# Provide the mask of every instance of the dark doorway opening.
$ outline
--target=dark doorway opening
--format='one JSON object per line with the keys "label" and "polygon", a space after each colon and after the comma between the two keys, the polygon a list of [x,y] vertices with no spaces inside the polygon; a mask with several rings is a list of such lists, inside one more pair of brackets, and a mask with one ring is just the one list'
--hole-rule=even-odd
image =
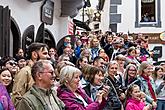
{"label": "dark doorway opening", "polygon": [[56,48],[56,43],[54,39],[53,34],[49,31],[51,30],[49,30],[44,27],[44,23],[42,23],[38,29],[36,37],[35,42],[45,43],[50,47],[48,48],[54,47],[52,48]]}
{"label": "dark doorway opening", "polygon": [[17,50],[21,45],[21,35],[19,27],[17,23],[14,19],[14,18],[11,17],[10,12],[11,11],[7,5],[6,7],[0,6],[0,48],[1,46],[0,52],[0,56],[12,56],[14,57],[17,51]]}
{"label": "dark doorway opening", "polygon": [[52,34],[51,33],[48,29],[45,29],[44,33],[45,35],[44,34],[44,39],[45,43],[50,47],[48,48],[54,47],[52,48],[56,48],[56,43],[54,39]]}
{"label": "dark doorway opening", "polygon": [[22,38],[22,47],[25,52],[25,56],[27,56],[27,50],[30,44],[34,42],[34,29],[35,29],[34,25],[31,25],[27,27],[24,32]]}
{"label": "dark doorway opening", "polygon": [[18,48],[22,48],[21,45],[21,35],[20,30],[15,20],[13,20],[15,19],[11,17],[11,27],[10,40],[10,44],[13,44],[11,45],[10,46],[10,55],[15,57],[16,54],[18,50]]}

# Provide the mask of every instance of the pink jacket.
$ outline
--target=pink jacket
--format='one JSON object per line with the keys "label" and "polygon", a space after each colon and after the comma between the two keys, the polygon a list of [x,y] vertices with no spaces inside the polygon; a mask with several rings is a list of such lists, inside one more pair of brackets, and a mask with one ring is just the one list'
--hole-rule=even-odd
{"label": "pink jacket", "polygon": [[139,101],[131,98],[127,100],[126,109],[127,110],[143,110],[144,106],[145,108],[145,103],[141,101]]}
{"label": "pink jacket", "polygon": [[68,88],[64,86],[60,86],[57,90],[57,96],[64,102],[66,109],[67,110],[102,110],[102,108],[103,108],[105,104],[105,100],[100,104],[97,102],[93,102],[85,92],[86,91],[81,90],[83,89],[78,89],[77,91],[85,100],[88,104],[87,108],[86,106],[85,108],[82,102],[82,101],[77,98],[76,97],[69,89],[66,89]]}
{"label": "pink jacket", "polygon": [[134,57],[129,55],[128,57],[127,55],[127,58],[132,59],[132,60],[136,58]]}

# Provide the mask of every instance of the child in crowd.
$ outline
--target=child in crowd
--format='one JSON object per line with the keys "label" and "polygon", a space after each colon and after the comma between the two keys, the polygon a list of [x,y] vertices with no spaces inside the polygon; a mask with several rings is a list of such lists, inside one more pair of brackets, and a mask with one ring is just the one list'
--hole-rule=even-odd
{"label": "child in crowd", "polygon": [[162,66],[159,66],[155,67],[155,70],[153,76],[156,86],[157,101],[157,109],[155,110],[165,110],[165,77],[164,70]]}
{"label": "child in crowd", "polygon": [[127,91],[126,110],[151,110],[151,105],[149,105],[145,106],[145,101],[144,103],[142,96],[141,98],[141,94],[142,94],[138,85],[133,84],[133,85],[130,86]]}

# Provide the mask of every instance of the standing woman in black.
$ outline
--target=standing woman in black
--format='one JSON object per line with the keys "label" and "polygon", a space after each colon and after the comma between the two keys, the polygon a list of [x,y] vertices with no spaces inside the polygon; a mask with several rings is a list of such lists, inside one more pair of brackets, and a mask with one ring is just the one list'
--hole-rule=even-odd
{"label": "standing woman in black", "polygon": [[106,105],[103,110],[122,110],[122,101],[124,101],[125,97],[124,91],[122,90],[122,86],[119,82],[115,77],[116,73],[117,75],[118,63],[115,61],[110,61],[110,63],[108,65],[108,71],[107,69],[108,76],[105,78],[104,83],[106,85],[110,86],[109,92]]}

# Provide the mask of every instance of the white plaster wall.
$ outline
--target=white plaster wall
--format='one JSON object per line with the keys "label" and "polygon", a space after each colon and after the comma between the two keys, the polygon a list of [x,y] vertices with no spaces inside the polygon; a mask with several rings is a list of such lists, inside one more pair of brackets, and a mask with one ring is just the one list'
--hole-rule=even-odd
{"label": "white plaster wall", "polygon": [[[40,18],[40,8],[42,4],[42,2],[35,2],[33,3],[26,0],[0,0],[0,5],[4,6],[9,6],[9,9],[11,9],[11,15],[15,20],[17,23],[19,27],[21,32],[21,37],[23,34],[23,33],[28,26],[30,25],[34,25],[35,27],[35,37],[37,32],[37,31],[41,23]],[[45,27],[49,29],[54,36],[55,38],[56,44],[60,39],[60,38],[66,35],[67,33],[67,18],[61,17],[60,18],[61,8],[61,0],[54,0],[54,14],[53,25],[46,25]]]}
{"label": "white plaster wall", "polygon": [[165,31],[165,13],[162,11],[164,10],[163,7],[164,3],[165,5],[165,0],[161,0],[161,16],[162,26],[161,28],[151,27],[147,27],[135,28],[135,18],[136,20],[135,16],[136,18],[135,14],[136,10],[134,9],[136,9],[135,4],[135,0],[122,0],[122,5],[118,5],[118,13],[121,14],[122,14],[121,23],[118,23],[118,27],[117,31],[120,32],[128,32],[128,29],[130,33],[139,33],[137,32],[146,33],[159,33]]}
{"label": "white plaster wall", "polygon": [[[164,31],[165,31],[165,15],[163,7],[164,7],[165,1],[165,0],[161,0],[161,19],[162,25],[161,23],[162,27],[161,28],[151,27],[147,27],[135,28],[135,11],[136,13],[135,8],[136,10],[135,4],[135,0],[122,0],[122,5],[118,5],[118,13],[121,14],[122,14],[121,23],[118,23],[118,27],[117,31],[120,32],[127,32],[129,31],[131,33],[160,33]],[[159,44],[149,44],[149,49],[151,50],[155,47],[153,46],[157,46],[159,45],[163,47],[162,53],[163,53],[162,59],[161,57],[159,60],[165,60],[165,45]]]}
{"label": "white plaster wall", "polygon": [[120,32],[129,32],[127,31],[133,29],[132,26],[133,26],[135,21],[134,22],[135,16],[135,14],[133,14],[135,11],[135,6],[133,4],[136,4],[134,2],[136,1],[134,0],[122,0],[122,5],[119,5],[117,6],[118,8],[117,12],[118,11],[117,13],[120,14],[122,14],[121,19],[121,23],[116,24],[118,25],[118,27],[117,31]]}
{"label": "white plaster wall", "polygon": [[110,17],[109,13],[110,15],[110,0],[105,0],[104,6],[102,11],[101,14],[101,18],[100,29],[104,32],[109,30],[109,25]]}

